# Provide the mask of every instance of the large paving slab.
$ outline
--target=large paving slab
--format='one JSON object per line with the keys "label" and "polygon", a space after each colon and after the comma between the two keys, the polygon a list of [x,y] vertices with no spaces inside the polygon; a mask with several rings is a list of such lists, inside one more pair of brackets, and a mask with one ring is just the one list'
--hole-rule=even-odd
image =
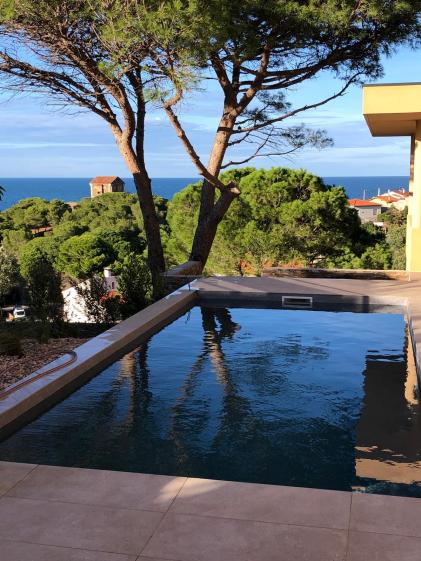
{"label": "large paving slab", "polygon": [[421,499],[367,494],[355,494],[352,499],[351,517],[350,526],[351,530],[408,536],[421,537]]}
{"label": "large paving slab", "polygon": [[188,515],[173,514],[168,513],[142,553],[147,556],[187,561],[339,561],[344,559],[347,537],[346,531],[240,520]]}
{"label": "large paving slab", "polygon": [[136,561],[136,556],[129,556],[121,554],[115,554],[111,553],[59,547],[9,541],[0,539],[0,561]]}
{"label": "large paving slab", "polygon": [[36,466],[32,464],[17,463],[13,462],[8,462],[0,461],[0,496],[4,494],[11,489],[20,481],[30,473]]}
{"label": "large paving slab", "polygon": [[50,466],[38,466],[20,483],[14,486],[7,496],[19,497],[53,501],[57,501],[131,509],[149,510],[163,512],[167,510],[187,478],[111,471]]}
{"label": "large paving slab", "polygon": [[184,486],[175,501],[171,510],[180,514],[192,514],[268,522],[342,529],[348,528],[351,502],[351,494],[346,492],[268,485],[241,483],[190,478]]}
{"label": "large paving slab", "polygon": [[348,553],[346,561],[419,561],[421,558],[421,539],[402,536],[357,532],[352,531],[349,536]]}
{"label": "large paving slab", "polygon": [[155,557],[153,558],[148,556],[148,557],[141,555],[137,558],[137,561],[169,561],[161,558],[157,558]]}
{"label": "large paving slab", "polygon": [[421,274],[413,274],[414,278],[410,280],[378,280],[356,279],[310,278],[281,277],[283,278],[269,277],[215,277],[203,278],[193,283],[192,287],[201,291],[224,292],[237,292],[262,294],[291,293],[350,295],[362,295],[403,298],[416,294],[421,285]]}
{"label": "large paving slab", "polygon": [[163,516],[156,512],[96,507],[70,503],[65,503],[8,497],[3,496],[0,500],[0,537],[10,540],[41,544],[127,554],[139,554],[151,536]]}

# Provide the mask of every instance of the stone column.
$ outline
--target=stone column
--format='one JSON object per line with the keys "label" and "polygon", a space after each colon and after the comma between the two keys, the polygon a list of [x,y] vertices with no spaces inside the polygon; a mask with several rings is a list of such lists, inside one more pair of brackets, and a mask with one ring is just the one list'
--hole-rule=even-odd
{"label": "stone column", "polygon": [[408,213],[406,251],[406,270],[414,272],[421,272],[421,121],[417,121],[415,133],[411,141],[411,153],[410,176],[409,188],[413,195],[409,200]]}

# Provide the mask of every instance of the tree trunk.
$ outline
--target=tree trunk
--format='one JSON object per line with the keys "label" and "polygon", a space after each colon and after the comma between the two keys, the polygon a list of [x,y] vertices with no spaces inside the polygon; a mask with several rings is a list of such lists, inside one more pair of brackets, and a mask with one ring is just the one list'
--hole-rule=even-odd
{"label": "tree trunk", "polygon": [[152,191],[151,182],[144,163],[142,150],[138,156],[134,150],[130,140],[122,135],[120,131],[115,129],[113,131],[119,149],[130,172],[132,173],[139,201],[146,236],[148,252],[148,264],[151,272],[153,291],[153,298],[157,299],[163,296],[163,284],[162,273],[165,272],[165,262],[163,249],[161,239],[159,221],[154,203]]}
{"label": "tree trunk", "polygon": [[207,220],[199,220],[196,228],[189,260],[201,263],[201,269],[203,270],[207,261],[216,235],[218,224],[214,222],[211,223]]}
{"label": "tree trunk", "polygon": [[151,181],[146,171],[139,171],[133,173],[134,181],[139,200],[146,235],[148,251],[148,264],[151,272],[153,289],[153,295],[154,299],[160,298],[163,294],[163,283],[162,274],[165,270],[165,262],[163,249],[161,239],[159,222],[155,207],[152,192]]}
{"label": "tree trunk", "polygon": [[[227,186],[227,190],[222,192],[218,200],[215,205],[215,186],[208,181],[204,180],[201,191],[201,200],[198,221],[192,245],[192,249],[190,255],[190,260],[200,262],[203,270],[207,261],[217,232],[217,228],[232,202],[240,193],[238,189],[233,185]],[[208,164],[208,170],[213,176],[218,177],[225,154],[235,121],[231,119],[222,118],[220,122],[215,138]],[[229,111],[230,107],[225,107],[225,114]]]}
{"label": "tree trunk", "polygon": [[232,182],[222,193],[209,214],[198,221],[193,242],[190,260],[200,262],[202,266],[202,271],[205,266],[209,256],[217,231],[218,226],[228,210],[233,200],[239,196],[241,191]]}

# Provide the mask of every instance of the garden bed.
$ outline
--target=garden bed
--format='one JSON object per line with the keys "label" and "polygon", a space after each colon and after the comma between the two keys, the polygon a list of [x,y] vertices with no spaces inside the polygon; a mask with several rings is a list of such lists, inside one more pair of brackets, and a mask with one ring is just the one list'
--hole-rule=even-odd
{"label": "garden bed", "polygon": [[40,343],[34,339],[23,339],[22,344],[23,356],[0,356],[0,390],[16,382],[52,361],[64,355],[73,349],[87,341],[88,337],[82,338],[68,337],[66,338],[52,339],[47,343]]}

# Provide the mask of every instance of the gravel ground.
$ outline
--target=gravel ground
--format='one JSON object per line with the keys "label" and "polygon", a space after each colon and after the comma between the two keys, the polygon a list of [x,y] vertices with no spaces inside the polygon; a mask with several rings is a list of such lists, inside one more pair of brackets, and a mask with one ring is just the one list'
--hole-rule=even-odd
{"label": "gravel ground", "polygon": [[24,353],[22,357],[6,356],[0,356],[0,390],[25,377],[44,365],[52,361],[85,342],[89,339],[77,338],[50,339],[49,343],[41,344],[32,339],[25,339],[21,342]]}

